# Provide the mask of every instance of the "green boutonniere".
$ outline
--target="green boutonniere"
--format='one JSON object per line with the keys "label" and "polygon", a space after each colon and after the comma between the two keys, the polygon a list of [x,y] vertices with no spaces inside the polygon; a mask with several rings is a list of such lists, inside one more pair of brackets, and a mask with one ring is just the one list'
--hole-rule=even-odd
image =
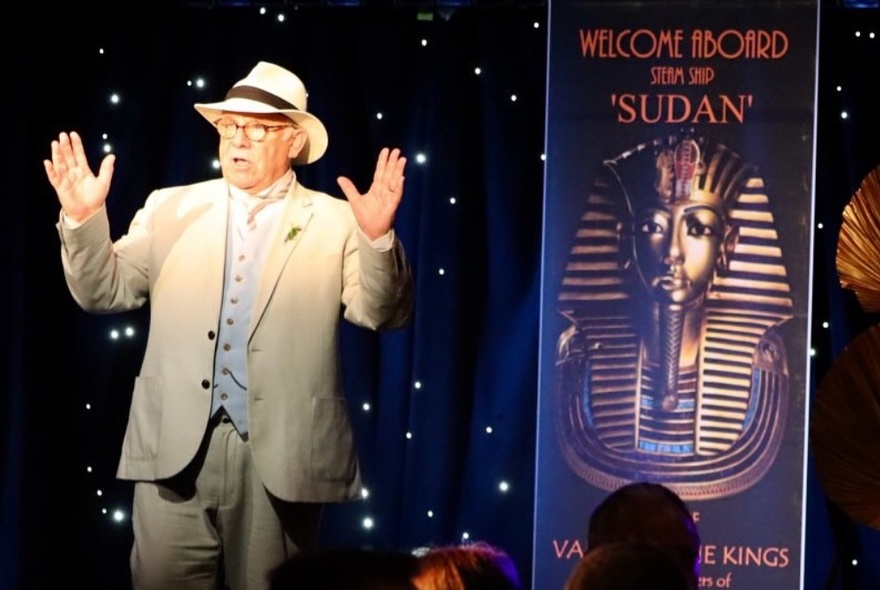
{"label": "green boutonniere", "polygon": [[295,238],[301,229],[298,225],[292,225],[287,233],[285,238],[285,242],[289,241]]}

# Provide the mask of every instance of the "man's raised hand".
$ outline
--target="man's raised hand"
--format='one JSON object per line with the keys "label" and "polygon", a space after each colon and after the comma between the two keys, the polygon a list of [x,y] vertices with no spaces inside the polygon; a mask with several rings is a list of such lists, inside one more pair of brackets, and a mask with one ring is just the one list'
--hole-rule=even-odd
{"label": "man's raised hand", "polygon": [[396,212],[403,195],[406,158],[401,156],[399,149],[383,148],[379,154],[371,186],[366,193],[361,194],[347,177],[340,177],[336,180],[351,205],[358,224],[366,236],[372,240],[379,238],[391,230]]}
{"label": "man's raised hand", "polygon": [[58,139],[51,142],[51,160],[44,160],[44,166],[49,181],[55,190],[64,213],[70,219],[76,222],[82,222],[102,207],[108,195],[116,156],[111,154],[105,157],[101,163],[98,175],[94,175],[89,167],[80,136],[75,131],[69,134],[61,132]]}

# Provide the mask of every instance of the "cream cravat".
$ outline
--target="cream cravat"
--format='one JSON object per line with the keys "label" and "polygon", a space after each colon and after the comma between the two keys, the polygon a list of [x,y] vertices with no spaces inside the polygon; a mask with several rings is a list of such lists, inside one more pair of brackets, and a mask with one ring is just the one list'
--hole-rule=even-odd
{"label": "cream cravat", "polygon": [[250,195],[241,190],[229,184],[229,196],[232,201],[232,218],[239,231],[240,235],[244,236],[247,232],[256,226],[258,213],[270,205],[277,203],[285,197],[291,185],[295,179],[294,171],[290,170],[265,191],[256,195]]}

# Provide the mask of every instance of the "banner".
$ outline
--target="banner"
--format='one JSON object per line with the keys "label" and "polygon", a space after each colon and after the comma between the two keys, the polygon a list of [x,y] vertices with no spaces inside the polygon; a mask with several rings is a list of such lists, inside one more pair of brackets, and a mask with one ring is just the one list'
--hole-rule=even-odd
{"label": "banner", "polygon": [[534,565],[534,589],[561,588],[584,551],[589,513],[610,491],[633,480],[658,482],[680,494],[694,515],[703,541],[700,588],[797,589],[802,583],[813,170],[818,2],[727,3],[719,2],[598,3],[551,0],[549,18],[547,134]]}

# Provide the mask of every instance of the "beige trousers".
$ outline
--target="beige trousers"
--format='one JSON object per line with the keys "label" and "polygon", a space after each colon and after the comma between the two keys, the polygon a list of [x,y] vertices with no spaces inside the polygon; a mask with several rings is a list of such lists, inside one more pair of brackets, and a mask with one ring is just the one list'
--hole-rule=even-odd
{"label": "beige trousers", "polygon": [[264,590],[268,588],[267,576],[271,570],[297,551],[313,548],[316,543],[322,505],[283,502],[269,495],[256,474],[248,442],[239,435],[228,418],[215,419],[196,458],[180,475],[160,482],[139,482],[135,484],[133,514],[134,543],[131,554],[132,581],[134,590]]}

